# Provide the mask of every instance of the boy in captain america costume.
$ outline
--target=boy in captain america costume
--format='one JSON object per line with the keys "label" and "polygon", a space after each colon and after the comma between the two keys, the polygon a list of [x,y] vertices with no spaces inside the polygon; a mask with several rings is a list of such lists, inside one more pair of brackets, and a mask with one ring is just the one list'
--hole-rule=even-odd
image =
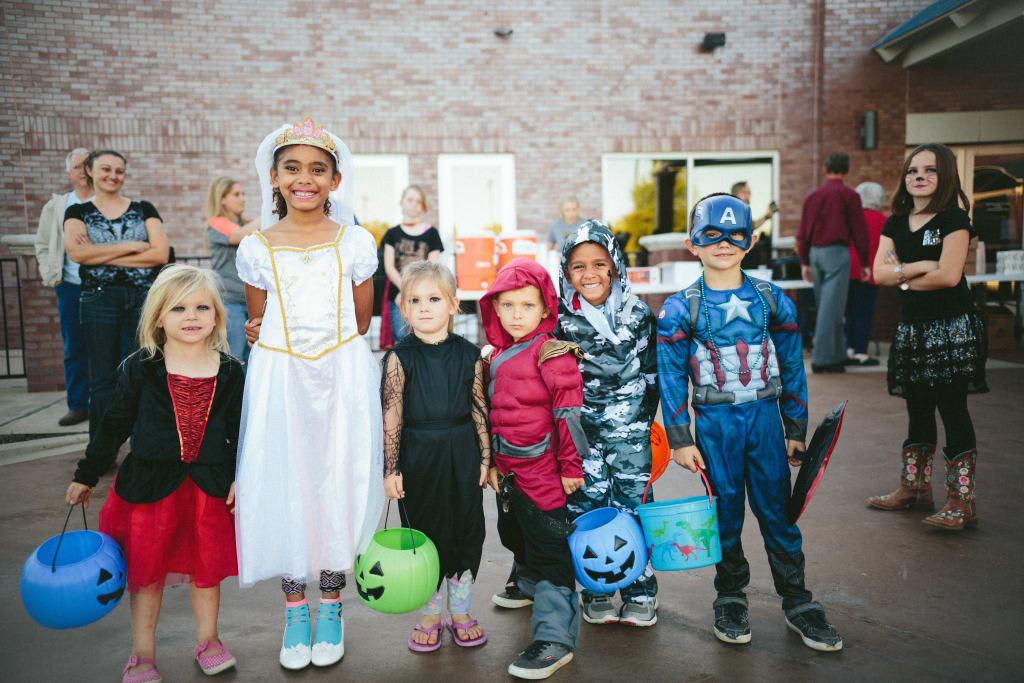
{"label": "boy in captain america costume", "polygon": [[[751,640],[747,603],[743,590],[749,584],[749,567],[740,544],[746,489],[762,534],[777,593],[782,597],[786,622],[810,648],[823,651],[841,650],[842,640],[804,585],[804,560],[800,530],[787,520],[786,509],[791,486],[788,464],[797,465],[796,450],[803,450],[808,418],[806,379],[794,304],[776,285],[748,277],[739,264],[756,239],[752,234],[750,207],[732,195],[716,194],[702,198],[691,211],[688,249],[699,257],[705,269],[699,281],[667,299],[657,318],[658,369],[665,426],[674,461],[692,471],[705,468],[718,503],[722,561],[717,565],[714,633],[724,643],[746,643]],[[696,443],[691,435],[687,407],[689,398],[695,415]],[[693,383],[692,399],[687,385]]]}

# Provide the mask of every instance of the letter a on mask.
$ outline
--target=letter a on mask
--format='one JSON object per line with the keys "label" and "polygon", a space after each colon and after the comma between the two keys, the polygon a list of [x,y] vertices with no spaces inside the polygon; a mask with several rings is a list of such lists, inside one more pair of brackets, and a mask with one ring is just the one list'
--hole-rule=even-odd
{"label": "letter a on mask", "polygon": [[719,223],[723,224],[728,221],[733,225],[738,225],[734,215],[733,211],[731,207],[726,207],[720,220]]}

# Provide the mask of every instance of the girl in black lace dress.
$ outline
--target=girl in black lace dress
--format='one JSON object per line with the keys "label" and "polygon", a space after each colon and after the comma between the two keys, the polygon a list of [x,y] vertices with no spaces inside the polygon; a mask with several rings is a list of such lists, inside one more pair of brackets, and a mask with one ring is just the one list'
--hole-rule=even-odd
{"label": "girl in black lace dress", "polygon": [[984,326],[976,311],[963,270],[973,230],[966,210],[970,206],[961,188],[954,155],[945,145],[930,144],[915,148],[904,164],[902,181],[893,198],[893,214],[885,224],[874,264],[874,279],[879,284],[900,287],[901,314],[889,356],[888,377],[889,393],[906,398],[909,418],[908,437],[903,446],[900,488],[890,494],[868,498],[869,505],[884,510],[932,508],[931,463],[937,440],[935,412],[939,411],[946,435],[945,459],[947,499],[943,509],[923,520],[926,524],[956,531],[977,521],[974,490],[975,486],[976,437],[967,406],[967,394],[986,392],[985,369],[987,346]]}
{"label": "girl in black lace dress", "polygon": [[[423,609],[422,621],[416,625],[407,645],[414,651],[433,651],[440,647],[442,626],[447,627],[457,644],[468,647],[485,643],[486,634],[469,613],[472,583],[479,567],[485,533],[482,500],[490,459],[484,372],[478,347],[451,331],[458,304],[454,277],[446,267],[430,261],[417,261],[402,269],[401,311],[413,332],[387,352],[383,361],[382,395],[386,468],[384,484],[388,498],[404,498],[403,524],[426,533],[438,549],[440,569],[439,589]],[[441,624],[441,582],[447,589],[448,620]]]}

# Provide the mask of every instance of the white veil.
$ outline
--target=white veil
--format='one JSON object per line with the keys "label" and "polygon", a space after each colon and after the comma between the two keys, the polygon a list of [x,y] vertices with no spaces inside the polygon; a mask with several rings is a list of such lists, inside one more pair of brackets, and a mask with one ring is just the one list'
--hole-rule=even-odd
{"label": "white veil", "polygon": [[[326,131],[336,145],[335,158],[338,170],[343,176],[338,188],[330,193],[330,218],[341,225],[354,225],[353,205],[355,180],[353,159],[350,150],[342,140],[332,133]],[[275,142],[278,136],[294,126],[286,124],[268,134],[260,144],[254,161],[258,176],[261,194],[261,230],[265,230],[279,220],[278,215],[272,212],[276,209],[270,175],[274,154],[277,148]]]}

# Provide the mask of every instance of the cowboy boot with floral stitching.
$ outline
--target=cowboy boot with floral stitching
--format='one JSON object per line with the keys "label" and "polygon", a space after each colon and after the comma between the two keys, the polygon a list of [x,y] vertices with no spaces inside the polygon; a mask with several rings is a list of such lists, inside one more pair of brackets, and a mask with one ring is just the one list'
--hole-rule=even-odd
{"label": "cowboy boot with floral stitching", "polygon": [[977,453],[976,447],[960,453],[951,459],[944,450],[943,455],[946,462],[946,480],[947,498],[944,506],[940,511],[921,520],[926,524],[949,530],[961,530],[966,526],[975,524],[978,520],[975,499],[975,464]]}
{"label": "cowboy boot with floral stitching", "polygon": [[901,458],[902,462],[899,488],[892,493],[868,497],[867,502],[873,507],[884,510],[899,510],[915,508],[933,509],[934,505],[931,486],[932,457],[935,450],[935,444],[908,441],[904,442]]}

